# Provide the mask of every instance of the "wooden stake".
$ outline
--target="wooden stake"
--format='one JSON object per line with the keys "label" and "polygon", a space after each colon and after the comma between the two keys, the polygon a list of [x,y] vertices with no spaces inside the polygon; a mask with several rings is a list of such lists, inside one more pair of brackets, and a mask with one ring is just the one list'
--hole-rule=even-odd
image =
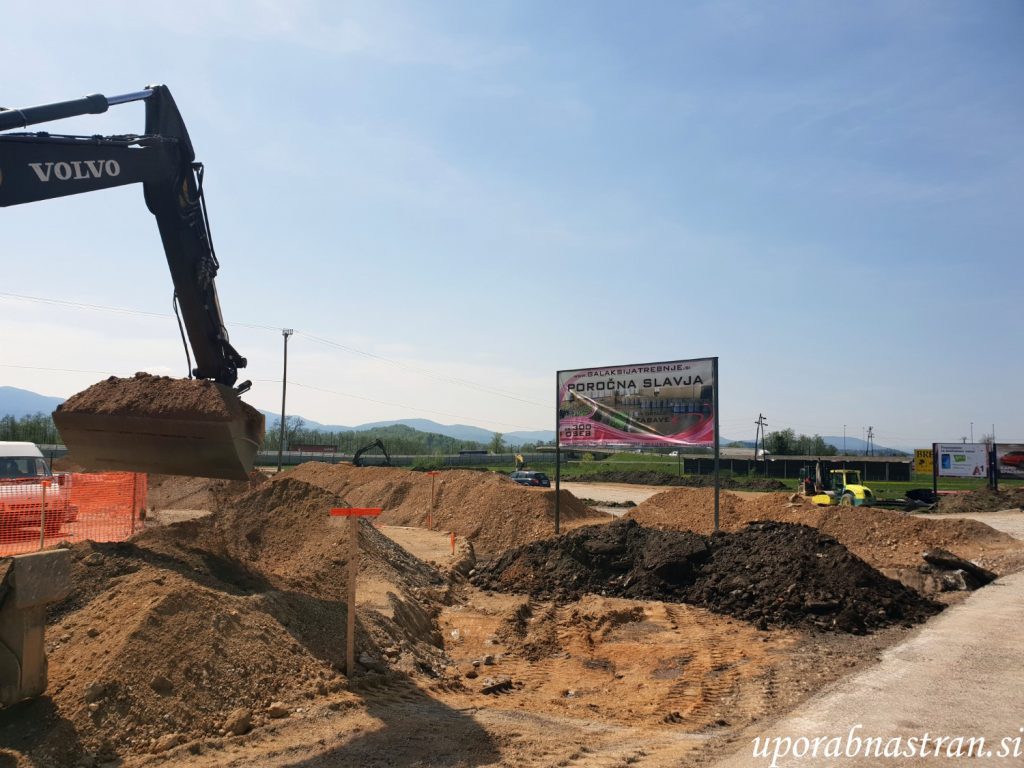
{"label": "wooden stake", "polygon": [[349,561],[346,642],[346,674],[349,678],[353,677],[355,670],[355,629],[356,607],[356,583],[358,575],[358,567],[359,547],[358,540],[359,518],[353,515],[349,520],[350,546]]}
{"label": "wooden stake", "polygon": [[331,508],[330,517],[346,517],[350,520],[348,525],[349,539],[346,632],[346,675],[351,678],[355,672],[356,587],[358,576],[359,542],[359,518],[364,516],[375,517],[380,514],[382,508]]}

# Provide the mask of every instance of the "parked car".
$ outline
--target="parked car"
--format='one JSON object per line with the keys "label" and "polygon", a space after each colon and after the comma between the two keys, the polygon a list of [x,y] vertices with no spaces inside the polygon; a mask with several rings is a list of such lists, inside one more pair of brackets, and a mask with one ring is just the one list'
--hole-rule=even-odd
{"label": "parked car", "polygon": [[1020,470],[1024,470],[1024,451],[1010,451],[1000,458],[1000,463],[1008,467]]}
{"label": "parked car", "polygon": [[550,487],[551,483],[547,475],[541,472],[533,471],[516,471],[510,474],[510,478],[516,482],[522,485],[537,487]]}

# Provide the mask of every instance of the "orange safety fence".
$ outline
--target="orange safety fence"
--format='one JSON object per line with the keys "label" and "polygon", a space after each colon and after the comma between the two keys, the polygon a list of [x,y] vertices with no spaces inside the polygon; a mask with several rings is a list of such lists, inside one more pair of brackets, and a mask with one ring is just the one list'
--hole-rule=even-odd
{"label": "orange safety fence", "polygon": [[34,478],[0,480],[0,555],[19,554],[53,546],[60,542],[101,541],[120,541],[128,538],[142,526],[138,515],[146,503],[147,478],[145,474],[126,472],[101,473],[60,473],[46,480]]}

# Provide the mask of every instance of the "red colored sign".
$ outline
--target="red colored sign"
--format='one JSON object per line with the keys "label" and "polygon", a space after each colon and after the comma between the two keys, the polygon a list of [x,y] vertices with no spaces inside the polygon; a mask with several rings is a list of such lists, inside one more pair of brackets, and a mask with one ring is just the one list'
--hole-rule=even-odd
{"label": "red colored sign", "polygon": [[376,517],[382,512],[382,508],[331,508],[330,515],[334,517],[346,517],[369,516]]}
{"label": "red colored sign", "polygon": [[429,471],[425,473],[429,476],[435,476],[440,474],[440,472],[438,471]]}

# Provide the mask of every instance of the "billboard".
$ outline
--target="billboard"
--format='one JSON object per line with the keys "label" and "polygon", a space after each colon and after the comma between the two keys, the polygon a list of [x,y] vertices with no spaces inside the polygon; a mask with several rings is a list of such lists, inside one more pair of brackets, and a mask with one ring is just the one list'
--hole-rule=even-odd
{"label": "billboard", "polygon": [[560,371],[557,375],[558,439],[562,447],[587,449],[618,449],[641,446],[655,447],[660,446],[710,445],[714,443],[717,357],[700,359]]}
{"label": "billboard", "polygon": [[931,449],[914,449],[914,461],[913,470],[915,473],[928,474],[933,474],[933,453]]}
{"label": "billboard", "polygon": [[935,444],[934,449],[937,475],[943,477],[972,477],[983,478],[987,477],[988,459],[987,445],[983,444],[967,443],[956,443],[952,444]]}
{"label": "billboard", "polygon": [[997,469],[1000,479],[1024,478],[1024,444],[996,444]]}

